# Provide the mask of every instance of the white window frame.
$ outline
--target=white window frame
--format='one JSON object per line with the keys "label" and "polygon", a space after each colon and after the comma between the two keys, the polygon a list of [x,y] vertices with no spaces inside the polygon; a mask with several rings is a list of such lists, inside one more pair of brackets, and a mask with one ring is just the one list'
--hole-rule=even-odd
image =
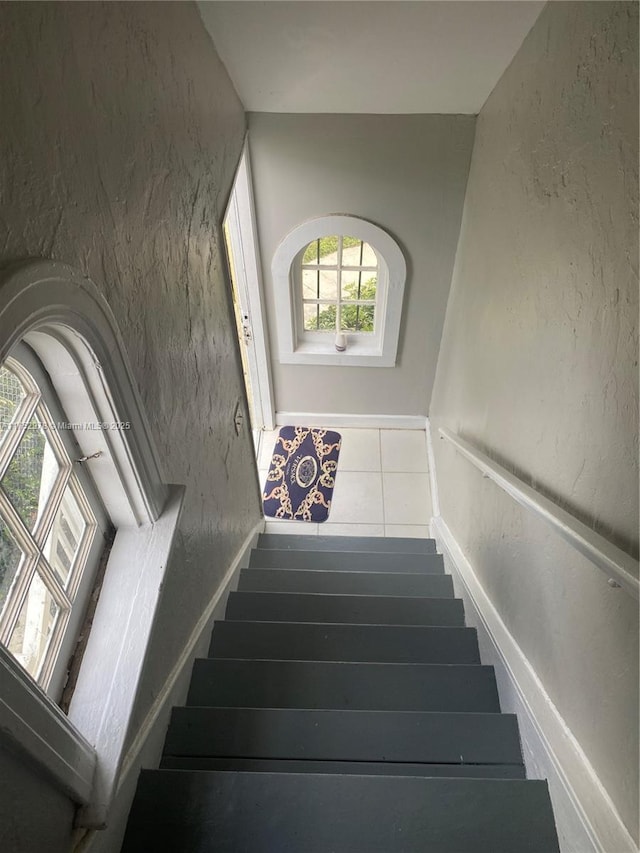
{"label": "white window frame", "polygon": [[[392,367],[396,365],[406,272],[406,260],[397,242],[382,228],[358,217],[345,215],[328,215],[310,220],[293,229],[278,246],[272,261],[272,273],[274,289],[279,351],[280,363],[380,367]],[[308,245],[316,239],[336,235],[345,235],[355,237],[369,244],[377,254],[379,265],[374,333],[361,334],[345,332],[347,347],[345,352],[337,352],[335,348],[335,333],[304,332],[302,321],[301,292],[299,268],[302,254]]]}
{"label": "white window frame", "polygon": [[[105,508],[117,530],[68,716],[48,697],[4,648],[0,647],[0,741],[25,755],[77,804],[76,826],[104,828],[117,790],[144,662],[184,500],[184,486],[166,486],[151,432],[115,320],[103,296],[88,278],[65,264],[32,259],[0,271],[0,364],[23,339],[36,353],[45,368],[65,412],[71,422],[100,424],[104,427],[75,433],[83,455],[102,454],[87,463]],[[116,428],[127,421],[131,429]]]}
{"label": "white window frame", "polygon": [[[44,432],[59,468],[35,530],[28,530],[13,506],[9,495],[0,494],[0,504],[5,523],[24,556],[8,595],[8,601],[0,620],[0,641],[7,643],[17,621],[19,611],[33,577],[37,573],[61,610],[52,631],[37,679],[44,691],[54,699],[60,698],[66,676],[67,662],[74,648],[105,542],[104,535],[109,525],[101,501],[96,493],[85,466],[77,462],[82,456],[71,430],[57,428],[56,424],[68,420],[43,365],[28,346],[23,342],[12,349],[12,357],[5,362],[22,384],[27,394],[15,413],[12,430],[4,436],[0,466],[0,474],[9,467],[26,432],[26,423],[34,415],[44,426]],[[71,491],[86,525],[79,541],[65,583],[57,576],[54,562],[46,552],[46,544],[39,548],[36,540],[46,543],[67,490]]]}

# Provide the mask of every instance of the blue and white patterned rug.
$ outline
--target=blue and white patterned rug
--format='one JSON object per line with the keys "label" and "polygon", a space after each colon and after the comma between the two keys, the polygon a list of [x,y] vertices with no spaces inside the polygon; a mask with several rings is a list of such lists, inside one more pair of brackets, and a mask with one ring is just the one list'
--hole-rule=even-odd
{"label": "blue and white patterned rug", "polygon": [[326,521],[329,514],[342,437],[339,433],[324,429],[286,426],[281,428],[275,446],[263,494],[264,516],[286,520],[296,520],[316,523]]}

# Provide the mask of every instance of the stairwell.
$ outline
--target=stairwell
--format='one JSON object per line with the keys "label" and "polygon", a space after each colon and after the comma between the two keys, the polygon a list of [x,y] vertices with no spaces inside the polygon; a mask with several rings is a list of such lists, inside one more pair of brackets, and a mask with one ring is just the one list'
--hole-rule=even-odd
{"label": "stairwell", "polygon": [[555,853],[559,850],[546,781],[526,780],[516,717],[501,713],[493,669],[481,664],[475,630],[464,627],[464,610],[431,540],[334,537],[262,534],[227,604],[226,619],[214,625],[209,656],[195,663],[186,706],[173,709],[160,769],[142,771],[121,853],[424,853]]}

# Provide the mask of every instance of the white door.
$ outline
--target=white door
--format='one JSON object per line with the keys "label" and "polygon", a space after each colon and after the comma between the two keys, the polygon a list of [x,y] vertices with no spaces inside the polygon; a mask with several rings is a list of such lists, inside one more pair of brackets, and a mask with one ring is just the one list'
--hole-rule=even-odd
{"label": "white door", "polygon": [[274,428],[274,413],[267,350],[265,318],[263,308],[261,282],[248,152],[245,145],[232,190],[223,225],[233,296],[234,309],[252,427],[254,431]]}

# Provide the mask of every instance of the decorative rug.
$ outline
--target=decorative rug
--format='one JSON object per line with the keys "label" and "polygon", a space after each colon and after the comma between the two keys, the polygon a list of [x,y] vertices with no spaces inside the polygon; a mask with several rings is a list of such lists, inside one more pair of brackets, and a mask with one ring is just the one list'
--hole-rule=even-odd
{"label": "decorative rug", "polygon": [[324,429],[287,426],[281,428],[275,446],[263,494],[263,506],[265,516],[279,519],[303,521],[316,523],[325,521],[329,514],[342,436],[336,432]]}

